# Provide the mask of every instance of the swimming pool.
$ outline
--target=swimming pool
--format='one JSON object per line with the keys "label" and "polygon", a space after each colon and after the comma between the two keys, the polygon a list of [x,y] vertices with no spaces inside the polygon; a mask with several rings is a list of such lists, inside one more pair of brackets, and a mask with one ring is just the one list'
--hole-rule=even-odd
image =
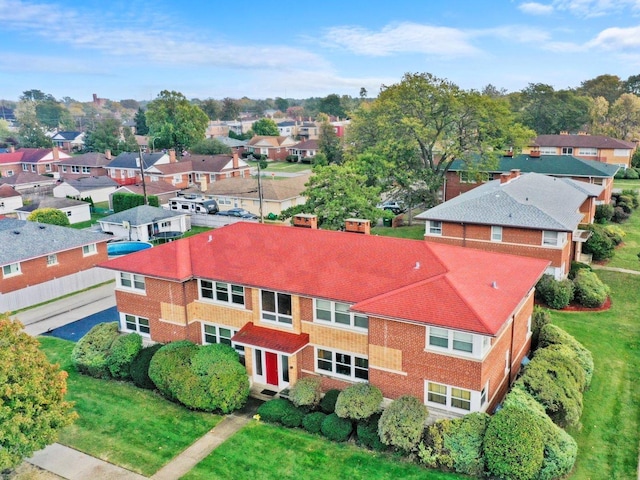
{"label": "swimming pool", "polygon": [[124,255],[147,249],[152,247],[152,244],[148,242],[134,241],[123,241],[119,242],[107,243],[107,252],[109,257],[112,257]]}

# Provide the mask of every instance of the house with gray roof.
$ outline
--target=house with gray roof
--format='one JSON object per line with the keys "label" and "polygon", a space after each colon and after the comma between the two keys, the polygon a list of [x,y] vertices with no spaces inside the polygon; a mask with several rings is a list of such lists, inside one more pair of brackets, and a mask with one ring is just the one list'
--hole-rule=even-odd
{"label": "house with gray roof", "polygon": [[569,155],[552,155],[529,153],[530,154],[512,155],[508,154],[497,159],[495,165],[478,172],[473,163],[469,164],[462,160],[455,160],[445,175],[445,180],[443,190],[443,197],[445,201],[449,200],[480,185],[485,182],[494,179],[499,179],[502,174],[516,169],[523,173],[532,172],[562,178],[569,178],[582,182],[602,186],[603,190],[596,203],[610,203],[615,173],[622,167],[614,165]]}
{"label": "house with gray roof", "polygon": [[22,195],[14,189],[11,185],[7,184],[0,184],[0,215],[13,212],[17,209],[23,206]]}
{"label": "house with gray roof", "polygon": [[582,254],[582,243],[588,239],[590,231],[580,230],[578,226],[592,224],[595,214],[596,200],[602,191],[603,186],[534,173],[521,174],[518,169],[502,175],[500,179],[490,181],[424,212],[415,217],[426,221],[425,240],[512,254],[546,259],[552,262],[546,271],[559,279],[567,277],[572,260],[589,261]]}
{"label": "house with gray roof", "polygon": [[90,198],[94,203],[103,202],[108,202],[111,194],[119,187],[118,183],[106,175],[101,176],[93,176],[78,178],[77,179],[71,178],[66,179],[53,188],[53,196],[57,198],[62,198],[71,197],[79,199],[86,198]]}
{"label": "house with gray roof", "polygon": [[26,220],[32,212],[38,209],[51,208],[62,211],[68,218],[70,224],[91,221],[91,216],[90,203],[80,200],[65,198],[57,198],[49,196],[35,196],[29,204],[24,205],[15,211],[19,219]]}
{"label": "house with gray roof", "polygon": [[120,185],[129,185],[138,183],[142,181],[142,172],[154,165],[165,164],[176,161],[175,153],[173,150],[168,153],[142,153],[142,162],[140,152],[123,152],[109,162],[106,166],[107,174]]}
{"label": "house with gray roof", "polygon": [[0,311],[14,311],[70,294],[112,279],[112,275],[95,266],[107,260],[107,251],[106,244],[112,237],[108,235],[71,228],[15,219],[1,219],[0,224],[0,273]]}
{"label": "house with gray roof", "polygon": [[190,216],[186,213],[146,205],[142,205],[110,215],[99,220],[100,227],[103,232],[111,234],[117,238],[134,241],[142,241],[147,242],[155,240],[179,238],[187,231],[191,229]]}

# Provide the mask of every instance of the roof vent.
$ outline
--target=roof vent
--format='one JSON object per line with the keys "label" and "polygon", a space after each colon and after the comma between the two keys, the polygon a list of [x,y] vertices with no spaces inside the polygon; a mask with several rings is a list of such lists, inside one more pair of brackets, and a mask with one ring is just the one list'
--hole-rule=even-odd
{"label": "roof vent", "polygon": [[14,230],[13,233],[17,235],[21,234],[20,233],[20,231]]}
{"label": "roof vent", "polygon": [[496,280],[492,281],[491,286],[492,288],[497,289],[498,289],[498,285]]}
{"label": "roof vent", "polygon": [[208,237],[208,241],[209,243],[212,242],[212,235],[209,235]]}
{"label": "roof vent", "polygon": [[414,267],[415,271],[416,270],[420,269],[421,265],[420,266],[420,262],[416,262],[415,266]]}
{"label": "roof vent", "polygon": [[44,230],[46,227],[43,225],[39,225],[39,229]]}

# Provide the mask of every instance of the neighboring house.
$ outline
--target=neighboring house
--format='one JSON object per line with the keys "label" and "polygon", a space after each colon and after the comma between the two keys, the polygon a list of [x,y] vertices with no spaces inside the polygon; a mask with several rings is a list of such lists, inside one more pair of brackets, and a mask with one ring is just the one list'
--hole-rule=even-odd
{"label": "neighboring house", "polygon": [[115,180],[120,185],[130,185],[138,183],[142,181],[142,171],[154,165],[166,164],[176,161],[175,151],[171,150],[170,153],[148,153],[142,155],[143,160],[141,165],[139,152],[123,152],[109,162],[106,166],[108,176]]}
{"label": "neighboring house", "polygon": [[460,246],[546,259],[551,262],[546,272],[558,279],[566,278],[573,260],[585,260],[581,253],[581,244],[588,239],[590,232],[578,229],[578,225],[587,225],[593,222],[595,211],[595,199],[602,193],[602,186],[589,184],[565,178],[557,178],[535,173],[520,174],[517,169],[509,174],[503,174],[499,180],[494,180],[419,214],[414,218],[426,220],[425,239]]}
{"label": "neighboring house", "polygon": [[54,147],[49,149],[41,148],[23,148],[16,150],[16,153],[22,153],[22,170],[25,172],[37,173],[43,175],[48,174],[57,177],[58,173],[57,166],[61,160],[70,158],[69,154],[59,151],[58,147]]}
{"label": "neighboring house", "polygon": [[126,210],[103,218],[98,221],[103,232],[112,234],[116,237],[136,241],[150,241],[162,238],[180,236],[191,228],[189,214],[171,211],[158,207],[143,205]]}
{"label": "neighboring house", "polygon": [[113,159],[110,149],[104,153],[92,152],[79,155],[60,161],[58,165],[59,175],[60,179],[76,179],[84,177],[91,177],[106,176],[108,173],[106,167]]}
{"label": "neighboring house", "polygon": [[198,155],[191,155],[184,157],[181,161],[151,166],[144,172],[147,183],[162,181],[169,183],[181,189],[187,188],[196,184],[206,191],[207,185],[221,179],[236,177],[249,177],[251,173],[251,167],[235,153],[231,155],[223,154],[210,156]]}
{"label": "neighboring house", "polygon": [[16,153],[15,149],[12,144],[6,152],[0,153],[0,177],[7,177],[15,175],[22,170],[22,163],[21,165],[22,153]]}
{"label": "neighboring house", "polygon": [[107,260],[106,242],[112,237],[103,234],[59,226],[13,219],[0,220],[0,292],[0,312],[13,311],[51,300],[113,279],[113,275],[105,275],[104,269],[94,268],[97,264]]}
{"label": "neighboring house", "polygon": [[70,153],[84,149],[84,139],[85,133],[77,131],[59,131],[54,133],[51,137],[53,144],[61,150]]}
{"label": "neighboring house", "polygon": [[286,120],[278,123],[277,124],[278,129],[281,136],[288,136],[295,137],[297,134],[297,122],[290,120]]}
{"label": "neighboring house", "polygon": [[90,197],[94,203],[104,202],[108,202],[110,196],[119,186],[114,180],[104,174],[103,176],[92,176],[75,179],[66,179],[53,188],[53,197],[60,198],[71,197],[81,199]]}
{"label": "neighboring house", "polygon": [[212,138],[218,141],[231,148],[232,152],[240,154],[245,151],[248,141],[244,140],[239,140],[231,138],[227,136],[214,136]]}
{"label": "neighboring house", "polygon": [[500,157],[496,166],[488,171],[471,173],[463,160],[454,160],[445,177],[443,198],[447,201],[488,181],[498,179],[504,173],[508,173],[515,169],[519,170],[523,173],[537,173],[562,178],[570,178],[574,180],[602,186],[603,190],[596,203],[610,203],[614,177],[620,167],[591,160],[587,160],[568,155],[521,155]]}
{"label": "neighboring house", "polygon": [[109,208],[113,210],[113,202],[112,198],[114,194],[121,193],[126,193],[139,195],[156,196],[158,199],[160,205],[167,203],[169,199],[176,196],[181,189],[163,181],[158,181],[156,182],[145,182],[145,187],[141,184],[127,185],[118,187],[109,197]]}
{"label": "neighboring house", "polygon": [[40,194],[38,195],[50,194],[52,190],[57,183],[57,180],[53,177],[41,175],[36,173],[18,171],[15,175],[4,177],[0,177],[0,184],[9,184],[22,194]]}
{"label": "neighboring house", "polygon": [[229,131],[229,127],[226,122],[217,120],[217,121],[210,120],[208,124],[207,128],[205,132],[205,138],[210,138],[219,137],[228,138]]}
{"label": "neighboring house", "polygon": [[14,212],[17,209],[23,206],[22,195],[14,188],[8,184],[0,184],[0,215]]}
{"label": "neighboring house", "polygon": [[524,149],[524,153],[538,152],[542,155],[572,155],[581,158],[619,166],[626,169],[630,166],[631,158],[638,144],[600,135],[589,135],[584,133],[576,134],[570,134],[563,132],[559,135],[540,135],[534,139],[531,145]]}
{"label": "neighboring house", "polygon": [[[418,397],[434,412],[453,417],[476,411],[493,411],[519,372],[522,359],[529,352],[534,288],[549,262],[421,241],[353,233],[368,228],[368,220],[347,220],[347,232],[240,222],[104,263],[103,267],[116,271],[116,299],[121,331],[138,333],[160,343],[187,339],[199,344],[224,343],[234,346],[243,358],[253,387],[282,391],[301,377],[319,377],[323,389],[342,388],[358,382],[369,382],[380,388],[388,400],[407,394]],[[309,215],[294,219],[305,225],[316,225],[317,219]]]}
{"label": "neighboring house", "polygon": [[302,122],[298,127],[298,136],[301,140],[318,139],[319,137],[319,133],[320,129],[319,125],[314,122]]}
{"label": "neighboring house", "polygon": [[298,155],[299,159],[300,160],[309,158],[313,158],[318,152],[318,141],[314,139],[303,141],[297,144],[292,147],[288,148],[289,154],[294,155]]}
{"label": "neighboring house", "polygon": [[65,198],[57,198],[45,196],[43,197],[36,197],[28,204],[16,209],[16,213],[19,219],[26,220],[33,211],[44,208],[51,208],[59,210],[66,214],[70,224],[74,224],[91,220],[90,203],[80,200]]}
{"label": "neighboring house", "polygon": [[292,137],[282,136],[255,136],[249,140],[247,148],[248,151],[257,155],[266,155],[266,158],[270,160],[285,160],[288,154],[288,148],[294,146],[297,142]]}
{"label": "neighboring house", "polygon": [[[302,195],[310,175],[301,175],[293,177],[277,179],[265,176],[261,178],[262,202],[262,213],[264,218],[270,214],[279,215],[284,209],[303,204],[306,200]],[[243,208],[256,215],[260,215],[260,202],[257,178],[232,178],[227,180],[215,182],[203,193],[208,197],[216,200],[220,209]]]}

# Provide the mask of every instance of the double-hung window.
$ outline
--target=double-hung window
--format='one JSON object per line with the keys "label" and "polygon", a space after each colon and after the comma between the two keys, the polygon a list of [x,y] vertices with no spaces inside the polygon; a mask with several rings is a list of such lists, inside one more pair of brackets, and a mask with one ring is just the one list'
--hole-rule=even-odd
{"label": "double-hung window", "polygon": [[431,235],[442,235],[442,222],[440,221],[430,220],[432,221],[428,221],[428,233]]}
{"label": "double-hung window", "polygon": [[83,252],[83,256],[87,256],[97,254],[97,248],[95,243],[93,244],[89,244],[82,247]]}
{"label": "double-hung window", "polygon": [[503,231],[502,226],[491,226],[491,241],[494,242],[502,242],[502,237]]}
{"label": "double-hung window", "polygon": [[129,314],[123,314],[124,325],[124,329],[128,331],[138,332],[142,335],[148,336],[150,334],[150,330],[149,319],[147,318]]}
{"label": "double-hung window", "polygon": [[543,246],[557,246],[558,244],[559,236],[559,232],[555,231],[543,231],[543,235],[542,242]]}
{"label": "double-hung window", "polygon": [[562,147],[561,152],[562,155],[573,155],[573,147]]}
{"label": "double-hung window", "polygon": [[291,295],[283,293],[265,290],[261,290],[261,308],[262,320],[287,325],[292,325],[292,308]]}
{"label": "double-hung window", "polygon": [[205,280],[200,280],[200,293],[201,299],[207,299],[219,302],[227,303],[244,306],[244,287],[239,285],[230,284],[225,282],[216,282]]}
{"label": "double-hung window", "polygon": [[51,266],[59,264],[58,263],[57,255],[55,254],[51,254],[47,256],[47,266]]}
{"label": "double-hung window", "polygon": [[5,278],[21,274],[20,264],[18,263],[11,263],[13,264],[8,264],[3,266],[2,269],[3,273],[3,277]]}
{"label": "double-hung window", "polygon": [[351,312],[349,304],[318,299],[315,299],[315,306],[316,320],[319,322],[325,322],[343,326],[364,329],[368,329],[368,317],[364,315]]}
{"label": "double-hung window", "polygon": [[368,380],[368,359],[364,357],[359,356],[349,353],[339,352],[322,348],[316,348],[316,372],[358,381],[364,381]]}
{"label": "double-hung window", "polygon": [[145,280],[144,276],[129,273],[125,272],[120,272],[119,280],[120,286],[126,288],[140,291],[145,292],[146,290]]}
{"label": "double-hung window", "polygon": [[241,355],[245,354],[244,346],[237,345],[230,339],[239,331],[226,326],[203,323],[203,344],[217,344],[215,343],[225,344],[231,346]]}
{"label": "double-hung window", "polygon": [[433,348],[437,350],[446,350],[452,353],[473,354],[478,354],[482,351],[486,350],[484,345],[478,343],[478,347],[474,350],[474,335],[469,333],[437,327],[429,327],[427,335],[427,348]]}
{"label": "double-hung window", "polygon": [[467,411],[471,411],[472,395],[472,391],[433,382],[426,382],[426,402],[433,405],[441,408]]}

